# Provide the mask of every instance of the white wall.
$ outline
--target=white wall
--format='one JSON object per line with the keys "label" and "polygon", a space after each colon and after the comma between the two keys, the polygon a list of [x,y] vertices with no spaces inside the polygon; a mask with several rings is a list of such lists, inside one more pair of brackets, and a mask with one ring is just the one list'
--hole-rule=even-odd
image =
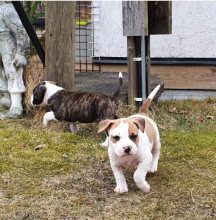
{"label": "white wall", "polygon": [[[172,1],[172,35],[157,35],[151,36],[151,57],[199,57],[197,58],[207,57],[216,58],[216,1],[183,1]],[[93,2],[93,4],[99,5],[100,14],[98,17],[98,22],[95,22],[95,28],[94,32],[95,38],[95,56],[114,57],[127,57],[127,48],[126,37],[123,37],[122,18],[122,2],[108,1]]]}
{"label": "white wall", "polygon": [[99,6],[99,11],[97,8],[93,9],[93,13],[101,13],[99,14],[101,15],[94,19],[100,20],[98,22],[94,22],[94,29],[95,40],[94,38],[95,46],[95,51],[94,56],[111,57],[126,57],[127,55],[127,38],[123,36],[122,15],[122,2],[120,1],[104,1],[96,2],[92,1],[93,5],[95,5]]}
{"label": "white wall", "polygon": [[189,1],[187,2],[183,1],[179,2],[174,0],[172,3],[172,35],[159,35],[151,36],[151,57],[183,57],[198,58],[207,57],[216,58],[216,2],[202,1],[199,2],[195,1]]}

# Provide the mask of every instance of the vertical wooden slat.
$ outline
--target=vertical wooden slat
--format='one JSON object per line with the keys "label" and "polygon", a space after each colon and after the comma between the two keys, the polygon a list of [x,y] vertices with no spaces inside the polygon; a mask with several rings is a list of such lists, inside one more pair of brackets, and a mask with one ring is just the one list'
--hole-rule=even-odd
{"label": "vertical wooden slat", "polygon": [[146,50],[147,54],[147,72],[146,70],[147,78],[147,85],[146,83],[147,87],[147,97],[151,92],[151,66],[150,51],[150,35],[148,35],[147,37],[146,35],[147,41],[147,46]]}
{"label": "vertical wooden slat", "polygon": [[134,98],[137,97],[137,63],[133,61],[133,58],[136,57],[136,50],[134,37],[129,36],[128,38],[127,36],[127,52],[128,70],[128,104],[133,104],[134,102]]}
{"label": "vertical wooden slat", "polygon": [[46,57],[45,61],[46,71],[46,80],[50,80],[58,82],[60,86],[61,86],[67,89],[74,90],[74,83],[75,61],[75,19],[76,1],[47,1],[46,4],[46,40]]}

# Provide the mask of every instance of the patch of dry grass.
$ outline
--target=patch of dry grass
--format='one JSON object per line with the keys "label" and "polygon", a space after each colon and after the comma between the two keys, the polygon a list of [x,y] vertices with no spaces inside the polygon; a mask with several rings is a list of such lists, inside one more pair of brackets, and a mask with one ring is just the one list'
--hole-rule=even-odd
{"label": "patch of dry grass", "polygon": [[[191,100],[179,101],[173,100],[160,103],[156,106],[153,105],[151,115],[159,125],[162,144],[161,155],[157,174],[147,174],[147,180],[151,186],[151,191],[147,194],[141,192],[134,183],[133,176],[134,170],[125,169],[125,175],[129,188],[129,193],[119,195],[114,193],[115,181],[109,162],[107,150],[99,145],[105,138],[105,134],[97,134],[98,124],[81,125],[81,133],[76,135],[70,133],[68,123],[54,122],[46,129],[41,126],[42,119],[35,121],[31,119],[8,119],[0,122],[0,219],[216,219],[216,198],[215,200],[216,182],[216,142],[215,119],[205,119],[207,114],[215,117],[215,99],[210,98],[202,101]],[[136,106],[127,106],[123,99],[118,102],[118,113],[120,117],[130,115],[137,112]],[[34,151],[35,146],[46,143],[46,147],[38,151]],[[177,113],[170,113],[169,110],[176,107]],[[189,111],[184,115],[179,114],[180,110]],[[202,123],[196,123],[200,119],[204,119]]]}
{"label": "patch of dry grass", "polygon": [[24,83],[26,87],[26,90],[24,94],[23,104],[24,106],[24,111],[27,116],[27,117],[32,118],[34,122],[35,122],[42,119],[41,118],[44,114],[45,113],[45,109],[44,107],[36,106],[32,106],[30,103],[31,98],[34,87],[40,82],[44,80],[45,73],[45,69],[44,69],[39,57],[36,55],[33,56],[29,56],[28,59],[28,63],[27,67],[25,67],[23,74]]}

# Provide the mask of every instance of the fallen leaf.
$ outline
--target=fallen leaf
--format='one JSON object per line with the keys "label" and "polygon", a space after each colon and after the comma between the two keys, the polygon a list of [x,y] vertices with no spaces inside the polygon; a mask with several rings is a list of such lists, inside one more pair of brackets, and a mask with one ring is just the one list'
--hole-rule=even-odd
{"label": "fallen leaf", "polygon": [[46,147],[46,144],[41,144],[37,146],[33,149],[36,151],[39,150],[44,147]]}
{"label": "fallen leaf", "polygon": [[180,112],[178,113],[183,114],[188,114],[189,112],[184,110],[180,110]]}
{"label": "fallen leaf", "polygon": [[199,124],[200,124],[204,122],[204,121],[205,120],[201,119],[196,122]]}
{"label": "fallen leaf", "polygon": [[63,171],[65,169],[62,168],[59,170]]}
{"label": "fallen leaf", "polygon": [[190,128],[192,126],[193,122],[191,122],[189,126]]}
{"label": "fallen leaf", "polygon": [[37,135],[38,134],[33,134],[33,137],[36,137]]}
{"label": "fallen leaf", "polygon": [[25,143],[21,143],[20,146],[21,148],[25,148]]}
{"label": "fallen leaf", "polygon": [[176,108],[175,107],[169,110],[170,113],[174,113],[175,112],[176,114]]}
{"label": "fallen leaf", "polygon": [[80,199],[78,197],[74,196],[69,196],[68,198],[71,200],[75,200]]}
{"label": "fallen leaf", "polygon": [[213,119],[214,117],[215,116],[206,115],[206,119]]}

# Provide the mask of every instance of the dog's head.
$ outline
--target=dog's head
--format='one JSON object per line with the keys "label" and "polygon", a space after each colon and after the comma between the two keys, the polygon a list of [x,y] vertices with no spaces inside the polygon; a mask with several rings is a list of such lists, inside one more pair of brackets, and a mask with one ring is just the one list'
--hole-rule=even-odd
{"label": "dog's head", "polygon": [[108,120],[101,121],[99,124],[99,129],[98,133],[103,132],[101,131],[106,131],[109,137],[109,141],[108,146],[109,147],[113,148],[114,151],[117,156],[133,155],[137,153],[138,148],[139,138],[139,129],[143,134],[145,127],[145,120],[142,118],[137,117],[133,117],[133,118],[126,119]]}
{"label": "dog's head", "polygon": [[38,83],[33,90],[33,95],[31,97],[31,104],[34,105],[34,104],[37,105],[42,104],[44,99],[45,94],[47,90],[47,86],[49,85],[53,85],[58,86],[58,83],[50,81],[44,81],[39,83]]}

